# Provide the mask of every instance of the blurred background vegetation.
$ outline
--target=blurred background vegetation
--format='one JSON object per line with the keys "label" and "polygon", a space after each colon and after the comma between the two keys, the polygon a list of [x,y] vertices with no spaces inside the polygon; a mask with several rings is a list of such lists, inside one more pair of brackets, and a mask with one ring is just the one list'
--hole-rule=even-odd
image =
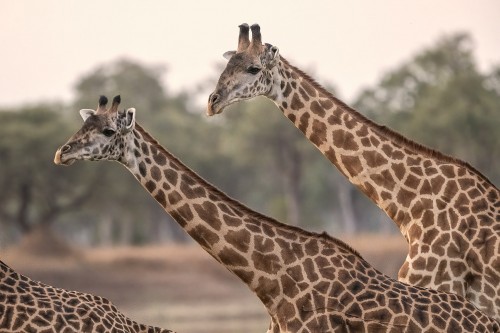
{"label": "blurred background vegetation", "polygon": [[[71,243],[92,246],[102,245],[183,242],[189,241],[182,231],[123,167],[116,163],[78,163],[68,168],[57,166],[52,161],[56,149],[82,125],[78,109],[96,107],[98,96],[121,94],[123,107],[136,107],[139,122],[165,147],[203,177],[252,208],[281,220],[313,230],[325,230],[335,235],[369,232],[398,233],[393,223],[375,206],[341,176],[338,172],[268,100],[261,98],[232,106],[220,116],[207,118],[203,109],[193,102],[200,94],[198,88],[175,95],[161,84],[162,75],[168,75],[161,67],[119,59],[95,68],[77,80],[75,99],[69,105],[57,102],[26,105],[0,111],[0,248],[10,245],[36,230],[55,230]],[[345,101],[373,120],[388,126],[416,141],[469,162],[496,184],[500,184],[500,65],[483,74],[477,67],[471,37],[463,32],[442,37],[432,46],[417,53],[414,57],[386,72],[375,86],[366,88],[355,100]],[[199,86],[215,86],[215,77]],[[331,90],[331,82],[320,82]]]}

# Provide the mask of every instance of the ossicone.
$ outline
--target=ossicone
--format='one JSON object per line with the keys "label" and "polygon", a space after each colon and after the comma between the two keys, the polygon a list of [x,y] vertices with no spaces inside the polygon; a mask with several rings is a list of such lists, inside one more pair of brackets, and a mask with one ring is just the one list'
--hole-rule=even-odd
{"label": "ossicone", "polygon": [[254,24],[251,26],[252,36],[252,43],[255,43],[262,44],[260,29],[260,27],[258,24]]}
{"label": "ossicone", "polygon": [[106,96],[102,95],[99,98],[98,105],[101,106],[106,106],[108,102],[108,100]]}
{"label": "ossicone", "polygon": [[98,106],[96,112],[100,113],[104,113],[106,110],[106,108],[108,101],[107,97],[103,95],[102,94],[99,98],[98,102]]}
{"label": "ossicone", "polygon": [[121,103],[121,97],[120,95],[116,95],[113,99],[112,105],[110,111],[115,112],[117,112],[119,104]]}
{"label": "ossicone", "polygon": [[239,34],[237,51],[240,52],[246,50],[250,44],[249,37],[249,25],[246,23],[242,23],[244,24],[239,25],[240,30]]}
{"label": "ossicone", "polygon": [[253,49],[258,51],[262,49],[262,39],[260,30],[260,26],[258,24],[254,24],[250,27],[252,34],[252,38],[251,45]]}

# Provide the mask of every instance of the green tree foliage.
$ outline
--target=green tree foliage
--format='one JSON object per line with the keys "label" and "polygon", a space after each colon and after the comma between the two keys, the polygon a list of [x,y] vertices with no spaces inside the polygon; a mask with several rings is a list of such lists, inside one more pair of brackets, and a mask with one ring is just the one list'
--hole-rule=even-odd
{"label": "green tree foliage", "polygon": [[75,86],[77,94],[74,104],[76,109],[97,107],[97,100],[100,95],[106,95],[110,97],[120,93],[125,104],[127,101],[134,103],[134,107],[143,111],[143,113],[150,112],[161,112],[167,103],[167,94],[164,87],[161,82],[161,76],[165,70],[160,66],[146,66],[128,59],[120,59],[111,63],[99,66],[79,79]]}
{"label": "green tree foliage", "polygon": [[54,153],[59,144],[59,137],[68,133],[68,124],[61,115],[61,105],[41,105],[41,106],[24,108],[19,110],[4,110],[0,115],[0,221],[8,230],[29,232],[37,225],[48,225],[56,221],[58,217],[85,202],[91,195],[90,191],[79,183],[74,185],[70,179],[79,179],[88,184],[96,183],[92,174],[84,174],[81,168],[75,168],[71,170],[60,170],[54,165],[53,160]]}

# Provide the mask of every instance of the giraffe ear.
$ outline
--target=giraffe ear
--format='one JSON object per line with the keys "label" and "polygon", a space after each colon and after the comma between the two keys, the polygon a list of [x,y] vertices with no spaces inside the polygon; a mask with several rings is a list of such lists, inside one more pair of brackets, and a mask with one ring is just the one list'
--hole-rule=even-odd
{"label": "giraffe ear", "polygon": [[266,42],[265,47],[265,58],[266,65],[268,68],[272,67],[277,64],[279,57],[279,51],[278,47],[272,45]]}
{"label": "giraffe ear", "polygon": [[96,114],[96,111],[91,109],[83,109],[79,111],[79,112],[84,121],[89,117]]}
{"label": "giraffe ear", "polygon": [[228,51],[224,53],[223,56],[226,60],[228,60],[237,52],[235,51]]}
{"label": "giraffe ear", "polygon": [[125,132],[129,132],[134,128],[135,122],[135,117],[136,109],[134,108],[129,108],[124,112],[125,120],[125,126],[124,130]]}

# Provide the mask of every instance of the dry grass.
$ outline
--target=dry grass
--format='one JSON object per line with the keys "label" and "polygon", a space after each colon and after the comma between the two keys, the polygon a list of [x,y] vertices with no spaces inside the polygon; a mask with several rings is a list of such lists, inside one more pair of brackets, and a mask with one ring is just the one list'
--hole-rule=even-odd
{"label": "dry grass", "polygon": [[[239,332],[250,333],[267,331],[268,317],[264,308],[256,297],[235,277],[220,265],[197,245],[187,246],[174,245],[139,247],[107,248],[88,250],[66,250],[66,255],[60,256],[46,252],[36,255],[34,240],[17,247],[3,252],[1,259],[18,271],[32,278],[57,287],[97,294],[108,298],[122,311],[133,319],[145,323],[170,328],[181,333],[200,332],[210,333]],[[394,277],[404,257],[407,246],[401,236],[382,236],[365,235],[353,238],[342,238],[356,249],[371,263],[382,271]]]}

